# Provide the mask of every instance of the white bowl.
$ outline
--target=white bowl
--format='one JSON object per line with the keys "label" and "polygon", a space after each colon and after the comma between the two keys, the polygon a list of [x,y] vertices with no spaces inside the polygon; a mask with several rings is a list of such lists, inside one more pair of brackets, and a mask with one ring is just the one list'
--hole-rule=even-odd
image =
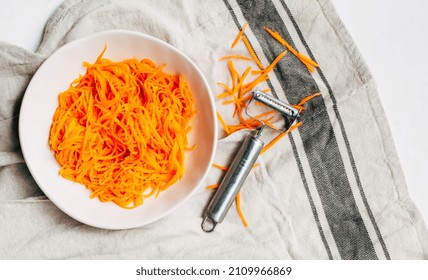
{"label": "white bowl", "polygon": [[[96,227],[110,229],[124,229],[142,226],[165,216],[188,199],[199,187],[206,176],[211,165],[216,146],[217,132],[214,101],[207,82],[200,70],[185,54],[170,45],[156,38],[141,33],[121,30],[112,30],[95,34],[66,44],[49,57],[38,70],[28,86],[22,102],[19,121],[19,134],[22,151],[26,162],[33,177],[46,196],[64,212],[80,222]],[[97,198],[91,199],[89,190],[84,186],[65,179],[58,174],[60,167],[48,145],[49,133],[53,115],[58,103],[58,94],[69,88],[70,82],[86,71],[82,65],[83,61],[94,62],[107,43],[107,50],[103,57],[118,61],[130,58],[149,58],[159,65],[166,64],[165,72],[184,75],[194,96],[197,112],[192,123],[193,128],[189,134],[189,144],[197,143],[197,148],[193,151],[186,153],[184,178],[160,194],[158,198],[146,199],[143,205],[131,210],[122,208],[111,202],[100,202]]]}

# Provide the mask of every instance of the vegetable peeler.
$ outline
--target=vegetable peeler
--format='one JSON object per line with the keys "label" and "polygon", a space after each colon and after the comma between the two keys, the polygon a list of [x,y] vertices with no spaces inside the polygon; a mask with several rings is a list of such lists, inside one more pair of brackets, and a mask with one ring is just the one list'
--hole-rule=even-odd
{"label": "vegetable peeler", "polygon": [[255,163],[264,146],[264,142],[260,139],[263,129],[267,126],[281,133],[285,133],[292,126],[284,127],[281,131],[272,126],[268,125],[264,122],[248,113],[247,109],[253,100],[261,103],[277,111],[283,116],[285,120],[290,120],[292,125],[300,116],[300,111],[292,106],[255,88],[245,110],[245,112],[248,116],[255,119],[262,124],[257,130],[256,136],[251,134],[246,137],[228,169],[228,170],[221,182],[219,187],[208,205],[203,215],[203,220],[201,224],[202,230],[206,232],[212,232],[218,223],[221,223],[224,219],[235,198],[245,181],[251,169]]}

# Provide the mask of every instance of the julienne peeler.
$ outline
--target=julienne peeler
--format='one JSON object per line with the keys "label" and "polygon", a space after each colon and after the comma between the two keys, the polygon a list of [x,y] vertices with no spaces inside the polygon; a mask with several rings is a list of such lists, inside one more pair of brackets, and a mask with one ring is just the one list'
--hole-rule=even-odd
{"label": "julienne peeler", "polygon": [[291,125],[286,128],[279,130],[248,114],[247,109],[253,100],[261,103],[277,111],[287,120],[292,124],[300,117],[300,111],[288,104],[257,89],[252,92],[252,96],[248,103],[245,111],[248,116],[253,118],[260,122],[261,126],[257,130],[255,135],[250,134],[246,137],[228,169],[228,170],[221,182],[219,187],[204,212],[201,226],[203,231],[208,232],[212,232],[215,228],[217,224],[222,222],[241,188],[264,146],[264,142],[259,139],[262,133],[263,129],[267,126],[281,133],[287,132]]}

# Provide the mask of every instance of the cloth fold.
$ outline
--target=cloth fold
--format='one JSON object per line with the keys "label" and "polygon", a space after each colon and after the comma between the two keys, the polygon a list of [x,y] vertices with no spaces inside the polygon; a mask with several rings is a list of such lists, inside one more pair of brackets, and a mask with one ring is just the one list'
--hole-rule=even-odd
{"label": "cloth fold", "polygon": [[[0,259],[424,259],[428,258],[428,234],[422,218],[409,196],[405,181],[373,79],[351,38],[328,0],[272,0],[176,1],[134,0],[112,1],[66,0],[48,21],[40,48],[34,53],[0,41],[0,236]],[[242,190],[242,208],[250,227],[244,228],[233,206],[224,221],[209,235],[200,229],[202,214],[213,192],[202,188],[179,209],[160,220],[140,228],[113,231],[95,228],[82,224],[63,213],[43,193],[31,177],[20,151],[18,132],[19,106],[27,85],[42,62],[64,44],[99,31],[114,29],[134,30],[157,37],[173,45],[188,55],[204,73],[215,95],[221,92],[218,81],[231,84],[227,66],[218,58],[230,54],[248,54],[242,43],[231,51],[230,45],[240,29],[248,21],[246,35],[262,64],[269,65],[284,48],[265,32],[264,27],[275,30],[299,51],[319,63],[320,67],[313,74],[290,52],[284,57],[264,85],[282,100],[294,104],[311,93],[320,92],[323,96],[308,103],[302,126],[283,139],[258,159],[259,166],[251,172]],[[220,132],[215,162],[227,166],[248,132],[243,130],[227,136],[224,130]],[[217,109],[228,123],[232,122],[233,108],[217,100]],[[214,167],[205,182],[206,186],[219,182],[224,173]],[[237,69],[243,69],[247,62],[236,62]]]}

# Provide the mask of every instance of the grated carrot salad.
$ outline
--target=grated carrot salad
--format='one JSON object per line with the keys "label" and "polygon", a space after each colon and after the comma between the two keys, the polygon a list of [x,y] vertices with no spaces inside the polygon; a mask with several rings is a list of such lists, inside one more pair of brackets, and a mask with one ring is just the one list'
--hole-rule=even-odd
{"label": "grated carrot salad", "polygon": [[193,97],[183,76],[167,74],[154,62],[149,59],[131,59],[115,62],[103,57],[105,48],[93,64],[85,62],[86,74],[76,79],[67,90],[59,94],[58,100],[59,104],[53,116],[49,139],[49,145],[61,167],[60,174],[67,179],[83,184],[91,191],[91,198],[98,197],[102,202],[111,201],[124,208],[134,208],[142,204],[146,198],[158,195],[183,177],[185,150],[189,150],[187,136],[191,128],[189,124],[195,113]]}

